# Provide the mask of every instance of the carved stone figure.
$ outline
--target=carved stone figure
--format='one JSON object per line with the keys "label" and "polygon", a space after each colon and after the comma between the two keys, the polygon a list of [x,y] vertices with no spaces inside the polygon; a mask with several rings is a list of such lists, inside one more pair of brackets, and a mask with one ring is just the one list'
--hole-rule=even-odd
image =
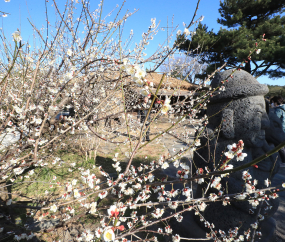
{"label": "carved stone figure", "polygon": [[[224,158],[223,152],[227,150],[227,146],[242,140],[245,144],[243,152],[248,154],[243,161],[237,161],[235,158],[228,163],[236,167],[247,163],[274,148],[266,142],[265,135],[265,130],[270,127],[270,122],[265,107],[264,95],[269,92],[266,85],[262,85],[252,76],[243,70],[237,71],[230,77],[232,70],[228,70],[216,75],[211,84],[213,88],[220,86],[224,81],[225,90],[216,95],[211,98],[207,108],[207,114],[209,118],[209,123],[205,132],[205,137],[201,138],[202,148],[197,150],[194,154],[194,162],[197,168],[203,168],[208,167],[212,170],[219,166]],[[247,201],[232,201],[231,205],[223,206],[221,202],[210,203],[206,208],[204,214],[205,219],[211,223],[215,224],[216,228],[227,232],[230,228],[234,229],[236,227],[240,228],[239,234],[241,234],[255,222],[260,205],[261,207],[261,214],[265,215],[265,220],[273,215],[278,207],[278,199],[266,203],[260,202],[256,209],[252,209],[252,205]],[[280,164],[280,159],[276,153],[257,164],[246,169],[251,174],[252,178],[258,181],[256,189],[266,188],[264,180],[271,179],[278,171]],[[242,178],[242,171],[232,173],[229,177],[222,178],[223,192],[229,194],[245,192],[245,182]],[[208,187],[205,182],[197,188],[197,198]],[[274,229],[274,221],[270,221],[265,227],[270,228],[268,234],[273,233]],[[216,189],[209,187],[206,197],[211,193],[218,193]],[[220,132],[216,131],[220,126]],[[271,205],[272,209],[266,209]],[[204,227],[203,223],[200,227]]]}

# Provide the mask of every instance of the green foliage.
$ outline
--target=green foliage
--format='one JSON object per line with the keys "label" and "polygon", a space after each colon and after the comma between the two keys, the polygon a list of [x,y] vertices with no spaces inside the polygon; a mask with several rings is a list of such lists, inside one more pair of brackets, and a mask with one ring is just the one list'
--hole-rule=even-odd
{"label": "green foliage", "polygon": [[284,99],[285,95],[285,86],[269,85],[268,84],[269,91],[270,92],[266,95],[270,97],[276,96],[279,95],[277,96],[282,96]]}
{"label": "green foliage", "polygon": [[[195,49],[200,45],[203,53],[200,62],[210,64],[203,76],[205,76],[226,62],[228,67],[234,67],[244,60],[248,62],[245,69],[255,76],[259,76],[266,75],[270,78],[279,78],[285,76],[285,16],[278,15],[285,11],[285,0],[224,0],[220,5],[219,11],[222,17],[217,22],[231,29],[226,29],[222,28],[216,33],[212,30],[208,30],[207,26],[200,23],[194,36],[182,43],[184,39],[180,36],[181,43],[180,48],[181,51],[190,51]],[[258,42],[256,49],[261,49],[260,54],[252,53],[251,60],[247,60],[247,56],[254,47],[256,42]],[[198,52],[192,52],[189,56],[197,56]],[[266,41],[261,41],[264,33]],[[251,61],[254,67],[251,70]]]}
{"label": "green foliage", "polygon": [[220,2],[220,7],[219,11],[222,18],[218,19],[218,23],[228,27],[238,27],[245,24],[248,29],[253,29],[261,24],[272,18],[276,14],[280,14],[284,12],[284,8],[285,4],[283,0],[225,0],[222,2]]}

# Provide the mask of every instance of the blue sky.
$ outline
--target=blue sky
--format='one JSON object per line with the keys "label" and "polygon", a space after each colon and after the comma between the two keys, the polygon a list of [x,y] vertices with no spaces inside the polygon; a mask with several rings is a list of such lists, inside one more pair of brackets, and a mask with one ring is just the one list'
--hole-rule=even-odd
{"label": "blue sky", "polygon": [[[179,26],[177,29],[184,30],[183,22],[187,24],[191,21],[198,0],[180,0],[176,1],[172,0],[127,0],[123,9],[123,13],[128,10],[132,12],[135,8],[139,10],[125,22],[125,30],[126,35],[133,29],[135,38],[133,44],[139,41],[143,32],[146,32],[151,23],[151,18],[156,18],[156,22],[160,22],[161,27],[168,27],[169,33],[173,27]],[[44,27],[46,18],[45,13],[45,4],[44,0],[10,0],[10,2],[5,2],[4,0],[0,0],[0,10],[9,13],[8,17],[2,18],[0,16],[0,27],[3,28],[6,38],[11,38],[11,34],[19,28],[23,37],[23,41],[33,40],[33,30],[27,19],[28,18],[39,28]],[[220,0],[201,0],[196,18],[198,18],[203,15],[204,19],[202,23],[207,25],[211,29],[218,31],[221,25],[217,24],[217,20],[220,16],[218,10]],[[166,28],[165,31],[161,31],[154,39],[148,47],[147,52],[148,56],[155,51],[158,44],[163,44],[167,36]],[[124,0],[104,0],[103,16],[108,14],[117,4],[120,5]],[[263,77],[258,79],[259,82],[274,85],[284,85],[285,79],[273,80]],[[55,21],[54,8],[52,7],[53,1],[49,0],[47,3],[49,20],[51,23]],[[91,10],[97,8],[99,1],[95,0],[90,0],[91,4]],[[62,11],[64,7],[65,0],[57,0],[57,4]],[[109,21],[112,21],[112,17],[108,17]],[[168,26],[167,23],[167,17],[168,19]]]}

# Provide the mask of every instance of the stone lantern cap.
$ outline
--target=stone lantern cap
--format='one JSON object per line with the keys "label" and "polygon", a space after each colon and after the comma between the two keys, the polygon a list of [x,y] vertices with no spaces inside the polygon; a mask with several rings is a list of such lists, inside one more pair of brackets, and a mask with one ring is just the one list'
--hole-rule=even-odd
{"label": "stone lantern cap", "polygon": [[[267,85],[261,84],[251,75],[247,72],[243,70],[235,71],[232,75],[232,77],[229,77],[233,70],[227,70],[220,73],[217,73],[211,83],[211,86],[213,89],[219,86],[225,86],[225,91],[220,90],[219,93],[214,93],[214,96],[210,100],[210,104],[221,102],[226,102],[233,99],[237,99],[246,97],[251,96],[263,96],[269,92]],[[222,80],[224,83],[222,84]],[[228,80],[228,82],[225,81]]]}

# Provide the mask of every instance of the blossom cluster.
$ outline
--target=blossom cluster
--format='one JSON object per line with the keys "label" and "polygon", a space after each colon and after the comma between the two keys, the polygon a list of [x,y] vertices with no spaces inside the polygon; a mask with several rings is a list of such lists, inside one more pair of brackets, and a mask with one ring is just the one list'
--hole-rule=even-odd
{"label": "blossom cluster", "polygon": [[[214,239],[230,237],[235,237],[236,241],[242,241],[243,236],[238,234],[235,228],[230,230],[226,236],[224,231],[214,232],[215,225],[205,220],[202,214],[207,211],[208,203],[220,201],[229,206],[231,200],[247,200],[255,210],[261,203],[265,203],[267,210],[271,209],[268,200],[278,197],[276,192],[266,193],[255,188],[256,183],[248,171],[243,171],[244,191],[238,194],[227,195],[223,186],[223,178],[230,174],[212,175],[209,167],[198,168],[195,175],[191,174],[194,165],[191,159],[186,161],[181,159],[188,151],[192,154],[203,145],[199,136],[194,139],[194,133],[200,134],[208,122],[207,116],[198,119],[199,111],[205,107],[213,91],[200,95],[194,91],[189,91],[183,100],[179,99],[173,103],[173,95],[180,88],[180,84],[167,91],[174,90],[172,95],[155,97],[159,113],[156,109],[150,110],[156,115],[150,122],[155,125],[160,122],[158,114],[163,114],[168,126],[164,131],[158,131],[151,144],[155,151],[155,157],[151,157],[151,161],[141,159],[139,152],[144,148],[140,142],[144,128],[133,114],[141,97],[154,95],[153,83],[146,79],[145,63],[151,62],[156,70],[171,52],[168,47],[145,59],[145,48],[157,33],[158,25],[153,17],[150,27],[142,36],[140,41],[133,50],[127,48],[133,36],[133,31],[126,42],[122,44],[119,32],[124,23],[133,13],[127,13],[122,16],[120,10],[113,21],[108,22],[108,18],[101,18],[103,2],[93,12],[82,2],[75,0],[67,3],[68,15],[60,15],[61,23],[54,28],[48,22],[49,30],[44,49],[32,47],[27,40],[23,39],[19,30],[14,32],[11,39],[16,45],[6,45],[0,70],[1,87],[0,118],[1,129],[0,140],[0,178],[3,184],[3,194],[7,195],[1,204],[7,213],[0,214],[0,218],[6,219],[9,226],[0,227],[0,236],[13,235],[15,240],[32,239],[34,235],[29,225],[19,226],[12,222],[16,219],[8,211],[18,207],[27,209],[26,217],[37,222],[60,221],[59,225],[51,229],[60,229],[60,225],[67,227],[72,223],[81,223],[80,218],[91,218],[92,222],[100,220],[93,229],[80,230],[73,240],[80,241],[128,241],[131,235],[139,236],[146,230],[161,226],[151,232],[155,235],[150,239],[157,241],[156,233],[168,236],[175,242],[182,239],[171,226],[170,219],[183,223],[184,213],[194,209],[195,213],[211,232],[209,236]],[[226,158],[219,170],[229,170],[234,167],[227,163],[236,156],[236,161],[243,161],[247,155],[243,151],[244,143],[240,141],[230,146],[225,154]],[[185,144],[185,148],[170,148],[174,155],[163,154],[158,147],[165,146],[168,135]],[[194,200],[193,195],[192,179],[203,185],[208,181],[204,198]],[[165,174],[172,165],[176,169],[173,177],[168,178]],[[86,17],[77,17],[77,11],[80,5]],[[193,36],[195,32],[186,27],[183,34]],[[255,230],[263,217],[259,216],[257,223],[250,226]],[[42,29],[34,28],[42,41]],[[176,188],[173,183],[182,183],[182,187]],[[104,161],[100,162],[101,154],[105,154]],[[202,84],[197,86],[196,90],[202,89]],[[265,185],[269,187],[270,181],[266,180]],[[45,235],[42,229],[38,234]],[[112,157],[112,148],[116,149]],[[29,204],[37,204],[35,208]],[[58,9],[55,0],[54,7]],[[15,226],[10,231],[10,225]],[[138,157],[139,163],[134,161]]]}

